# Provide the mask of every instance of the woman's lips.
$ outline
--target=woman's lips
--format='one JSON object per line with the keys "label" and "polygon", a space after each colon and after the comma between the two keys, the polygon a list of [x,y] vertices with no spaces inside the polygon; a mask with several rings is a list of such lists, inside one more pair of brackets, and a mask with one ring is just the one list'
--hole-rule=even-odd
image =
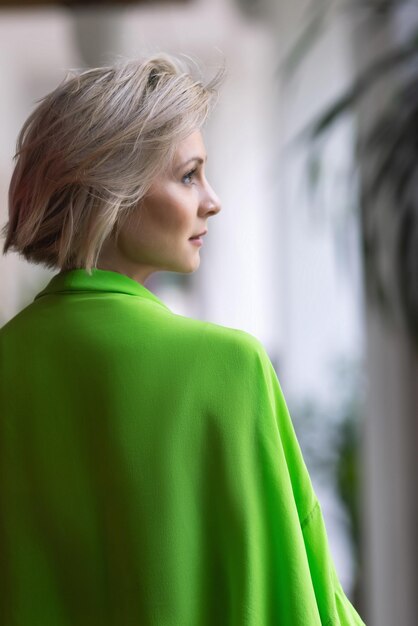
{"label": "woman's lips", "polygon": [[206,231],[203,231],[197,235],[195,236],[193,236],[189,239],[194,239],[200,237],[200,238],[205,235],[207,234],[208,230],[204,230]]}
{"label": "woman's lips", "polygon": [[197,236],[196,236],[189,238],[189,241],[196,245],[201,245],[203,244],[203,240],[202,237],[209,231],[205,230]]}
{"label": "woman's lips", "polygon": [[194,237],[189,239],[190,242],[195,245],[199,245],[199,246],[203,244],[203,240],[202,237]]}

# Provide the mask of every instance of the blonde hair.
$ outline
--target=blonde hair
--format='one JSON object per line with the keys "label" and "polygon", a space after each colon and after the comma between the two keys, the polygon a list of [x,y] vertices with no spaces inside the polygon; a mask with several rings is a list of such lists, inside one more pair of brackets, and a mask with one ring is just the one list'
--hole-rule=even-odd
{"label": "blonde hair", "polygon": [[224,64],[209,83],[204,84],[200,76],[194,77],[186,60],[164,53],[158,53],[141,60],[123,61],[111,66],[70,73],[59,86],[43,98],[21,128],[17,143],[16,162],[9,189],[9,220],[0,232],[5,238],[3,255],[10,249],[17,252],[30,262],[60,269],[84,268],[89,272],[96,265],[100,250],[106,239],[117,231],[122,221],[144,196],[155,177],[171,165],[177,143],[202,126],[218,96],[217,88],[223,80],[225,69]]}

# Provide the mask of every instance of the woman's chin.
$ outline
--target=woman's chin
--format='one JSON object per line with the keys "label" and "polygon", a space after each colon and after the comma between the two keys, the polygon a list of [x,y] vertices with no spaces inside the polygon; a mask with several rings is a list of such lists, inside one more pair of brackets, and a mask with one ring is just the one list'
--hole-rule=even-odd
{"label": "woman's chin", "polygon": [[197,253],[193,258],[189,259],[189,262],[185,264],[185,268],[183,271],[187,273],[191,273],[195,271],[199,268],[200,264],[200,255]]}
{"label": "woman's chin", "polygon": [[183,262],[179,261],[172,263],[166,264],[163,271],[168,271],[187,274],[188,273],[192,273],[198,269],[200,265],[200,259],[199,255],[196,255],[195,258],[190,258],[183,260]]}

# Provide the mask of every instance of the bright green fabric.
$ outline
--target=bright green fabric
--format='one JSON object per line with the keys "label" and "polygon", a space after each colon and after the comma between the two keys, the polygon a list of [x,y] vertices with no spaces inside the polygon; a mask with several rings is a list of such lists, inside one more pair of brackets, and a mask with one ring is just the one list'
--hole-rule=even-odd
{"label": "bright green fabric", "polygon": [[277,376],[262,344],[250,333],[174,314],[155,294],[129,277],[112,271],[94,270],[91,277],[82,269],[56,274],[34,301],[0,329],[0,622],[2,626],[217,626],[352,626],[364,624],[342,591],[330,554],[322,514],[301,454]]}

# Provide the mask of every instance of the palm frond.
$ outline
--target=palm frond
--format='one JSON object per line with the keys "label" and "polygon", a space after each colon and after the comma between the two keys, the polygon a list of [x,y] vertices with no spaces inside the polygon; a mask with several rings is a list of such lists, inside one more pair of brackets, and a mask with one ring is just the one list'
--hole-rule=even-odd
{"label": "palm frond", "polygon": [[367,186],[365,191],[367,199],[377,196],[383,187],[390,186],[393,198],[398,206],[404,201],[412,176],[418,173],[416,134],[418,130],[418,81],[414,81],[411,85],[401,88],[385,113],[377,120],[360,145],[359,153],[378,155],[374,174]]}
{"label": "palm frond", "polygon": [[276,72],[277,76],[286,82],[292,78],[299,68],[301,64],[324,31],[334,0],[318,0],[307,8],[307,15],[304,19],[302,31],[300,35],[291,47],[289,51],[280,62]]}
{"label": "palm frond", "polygon": [[327,23],[332,16],[332,12],[355,15],[362,11],[366,11],[373,20],[376,27],[380,18],[387,17],[409,5],[415,6],[417,0],[312,0],[306,11],[306,15],[302,19],[302,29],[290,49],[279,63],[277,70],[277,76],[286,83],[294,76],[312,49],[320,39],[325,30]]}
{"label": "palm frond", "polygon": [[363,189],[362,204],[364,217],[363,230],[363,238],[368,256],[365,260],[367,265],[367,277],[369,285],[379,283],[382,290],[383,281],[378,266],[377,260],[383,244],[376,232],[376,224],[379,217],[379,198],[383,196],[392,208],[392,219],[388,227],[396,229],[395,272],[402,313],[409,332],[418,346],[418,172],[418,79],[413,77],[412,82],[401,87],[390,105],[375,123],[365,137],[359,151],[365,162],[373,162],[373,167],[370,179],[365,181]]}
{"label": "palm frond", "polygon": [[352,108],[376,83],[382,77],[387,76],[388,72],[392,71],[418,58],[418,28],[405,44],[386,54],[373,63],[356,79],[351,87],[318,116],[312,121],[301,131],[297,135],[292,141],[292,143],[306,143],[306,141],[312,141],[324,133],[331,129],[334,123],[341,119],[341,116]]}

